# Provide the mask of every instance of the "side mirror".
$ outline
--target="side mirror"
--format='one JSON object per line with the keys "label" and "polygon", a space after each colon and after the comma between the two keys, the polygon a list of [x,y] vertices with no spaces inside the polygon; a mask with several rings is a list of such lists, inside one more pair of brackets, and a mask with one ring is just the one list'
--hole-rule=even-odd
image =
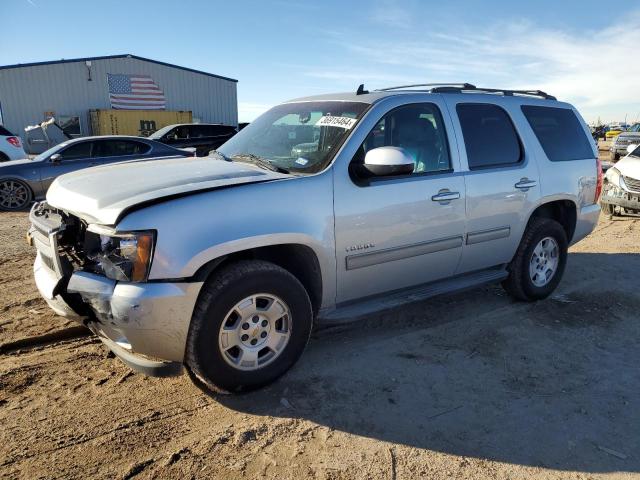
{"label": "side mirror", "polygon": [[630,154],[639,146],[636,144],[631,144],[627,146],[626,150],[628,154]]}
{"label": "side mirror", "polygon": [[365,158],[363,167],[366,171],[375,176],[387,176],[412,174],[415,165],[413,159],[404,149],[399,147],[386,146],[373,149],[367,152]]}
{"label": "side mirror", "polygon": [[57,163],[61,162],[62,158],[62,155],[58,153],[55,154],[54,154],[50,157],[50,161],[53,163]]}

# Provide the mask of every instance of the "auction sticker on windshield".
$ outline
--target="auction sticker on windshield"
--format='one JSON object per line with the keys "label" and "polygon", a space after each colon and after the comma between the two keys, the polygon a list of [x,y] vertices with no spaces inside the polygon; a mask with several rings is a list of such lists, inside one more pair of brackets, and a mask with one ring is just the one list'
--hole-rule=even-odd
{"label": "auction sticker on windshield", "polygon": [[348,117],[332,116],[323,116],[317,121],[316,126],[333,126],[342,128],[346,129],[350,129],[354,126],[357,121],[356,119]]}

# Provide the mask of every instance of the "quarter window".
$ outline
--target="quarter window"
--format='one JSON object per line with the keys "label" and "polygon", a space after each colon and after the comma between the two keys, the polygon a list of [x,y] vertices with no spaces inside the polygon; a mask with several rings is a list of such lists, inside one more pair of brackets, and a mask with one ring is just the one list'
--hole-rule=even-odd
{"label": "quarter window", "polygon": [[466,150],[469,168],[473,169],[506,166],[519,163],[522,158],[521,144],[512,122],[506,111],[500,107],[490,104],[458,104],[456,108],[462,131]]}
{"label": "quarter window", "polygon": [[373,149],[385,146],[402,147],[414,160],[414,175],[419,174],[449,171],[451,167],[446,135],[441,115],[438,107],[433,104],[413,104],[396,108],[381,118],[362,144],[352,163],[352,173],[358,176],[359,165],[363,164],[366,153]]}
{"label": "quarter window", "polygon": [[550,161],[563,161],[594,158],[594,152],[582,126],[572,109],[523,105],[521,109]]}

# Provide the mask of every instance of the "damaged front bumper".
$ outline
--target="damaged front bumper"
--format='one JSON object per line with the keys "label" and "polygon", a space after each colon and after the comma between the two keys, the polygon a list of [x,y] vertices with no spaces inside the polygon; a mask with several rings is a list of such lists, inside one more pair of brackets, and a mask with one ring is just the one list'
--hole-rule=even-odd
{"label": "damaged front bumper", "polygon": [[603,192],[600,201],[601,203],[614,205],[631,210],[640,211],[640,192],[634,193],[612,185]]}
{"label": "damaged front bumper", "polygon": [[[169,376],[181,373],[190,321],[202,282],[161,282],[135,283],[119,282],[91,273],[79,271],[72,274],[65,288],[61,279],[43,261],[39,251],[34,266],[35,282],[41,294],[53,310],[60,315],[78,320],[90,328],[118,357],[132,368],[151,376]],[[80,296],[83,306],[90,308],[90,315],[83,315],[71,297]]]}

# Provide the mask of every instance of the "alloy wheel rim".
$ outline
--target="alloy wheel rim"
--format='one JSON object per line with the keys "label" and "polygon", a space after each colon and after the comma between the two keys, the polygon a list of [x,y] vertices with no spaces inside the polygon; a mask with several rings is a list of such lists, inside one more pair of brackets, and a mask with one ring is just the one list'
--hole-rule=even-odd
{"label": "alloy wheel rim", "polygon": [[10,209],[18,209],[24,207],[28,200],[28,190],[22,183],[11,180],[0,182],[0,206]]}
{"label": "alloy wheel rim", "polygon": [[559,246],[555,239],[551,237],[544,237],[537,245],[533,251],[530,261],[529,270],[530,278],[533,284],[537,287],[543,287],[549,283],[556,273],[559,263]]}
{"label": "alloy wheel rim", "polygon": [[245,298],[236,304],[226,315],[219,330],[218,345],[222,356],[226,363],[238,370],[249,371],[261,368],[271,363],[278,358],[288,344],[291,334],[291,315],[290,310],[286,303],[275,295],[266,293],[258,293]]}

